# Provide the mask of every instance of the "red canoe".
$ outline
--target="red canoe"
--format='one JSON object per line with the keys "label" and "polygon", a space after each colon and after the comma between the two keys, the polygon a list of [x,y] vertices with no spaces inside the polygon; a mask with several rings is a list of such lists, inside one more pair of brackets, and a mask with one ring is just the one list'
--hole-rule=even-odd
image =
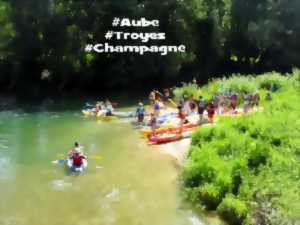
{"label": "red canoe", "polygon": [[158,135],[166,133],[179,133],[180,131],[184,132],[197,127],[199,125],[192,123],[186,123],[188,124],[179,125],[171,127],[162,127],[157,129],[153,132],[152,130],[141,130],[141,133],[146,137],[155,136],[153,135]]}
{"label": "red canoe", "polygon": [[187,132],[179,133],[166,133],[157,135],[153,135],[148,138],[149,142],[156,143],[154,144],[159,144],[171,142],[181,140],[181,139],[191,137],[192,132],[190,131],[185,131]]}

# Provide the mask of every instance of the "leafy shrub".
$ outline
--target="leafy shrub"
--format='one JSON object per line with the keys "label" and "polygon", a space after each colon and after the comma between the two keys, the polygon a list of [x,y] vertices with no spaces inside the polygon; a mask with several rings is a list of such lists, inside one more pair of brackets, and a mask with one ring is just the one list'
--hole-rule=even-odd
{"label": "leafy shrub", "polygon": [[218,88],[218,90],[229,88],[240,91],[245,89],[246,84],[251,84],[249,88],[260,87],[260,93],[265,93],[265,89],[271,89],[277,92],[272,93],[273,98],[271,102],[262,101],[263,113],[257,113],[236,119],[228,118],[220,119],[218,125],[211,127],[200,127],[194,132],[191,144],[192,146],[186,164],[183,169],[182,175],[186,189],[190,188],[190,195],[208,209],[215,209],[227,219],[230,224],[254,223],[261,224],[295,224],[299,221],[300,209],[300,190],[299,186],[300,180],[300,150],[299,146],[300,128],[299,114],[300,110],[300,73],[297,69],[292,74],[284,77],[276,73],[270,73],[254,77],[246,77],[234,76],[227,79],[212,80],[208,85],[202,88],[210,94]]}
{"label": "leafy shrub", "polygon": [[222,80],[224,84],[225,89],[223,90],[229,91],[231,91],[230,90],[238,93],[251,92],[253,93],[254,92],[258,90],[258,87],[253,76],[248,76],[234,75],[228,79],[224,79]]}
{"label": "leafy shrub", "polygon": [[211,210],[215,210],[222,200],[223,196],[222,198],[220,191],[220,188],[211,183],[205,183],[204,185],[199,188],[199,194],[201,201],[205,205],[207,209]]}
{"label": "leafy shrub", "polygon": [[256,79],[258,83],[259,88],[267,89],[268,90],[273,91],[273,92],[278,90],[285,85],[289,84],[288,83],[287,80],[289,79],[285,76],[283,76],[278,73],[274,72],[270,73],[258,76]]}
{"label": "leafy shrub", "polygon": [[182,174],[184,183],[188,187],[196,187],[203,183],[208,182],[210,182],[214,180],[216,173],[216,171],[220,169],[219,167],[223,167],[223,163],[213,149],[212,149],[207,146],[205,149],[201,149],[201,151],[193,151],[191,155],[191,160],[189,160],[186,164]]}
{"label": "leafy shrub", "polygon": [[243,176],[247,173],[247,164],[245,159],[239,158],[241,159],[238,159],[234,160],[231,172],[232,182],[232,193],[236,195],[238,194],[240,186],[241,185],[243,180]]}
{"label": "leafy shrub", "polygon": [[245,202],[242,201],[238,199],[232,195],[227,195],[223,200],[221,204],[220,204],[218,208],[218,212],[228,221],[232,224],[237,225],[242,224],[248,215],[249,214],[249,210]]}
{"label": "leafy shrub", "polygon": [[180,87],[175,88],[173,91],[173,95],[174,95],[176,100],[177,100],[182,96],[193,96],[195,98],[199,98],[202,92],[199,87],[195,81],[188,83],[182,83],[182,86]]}

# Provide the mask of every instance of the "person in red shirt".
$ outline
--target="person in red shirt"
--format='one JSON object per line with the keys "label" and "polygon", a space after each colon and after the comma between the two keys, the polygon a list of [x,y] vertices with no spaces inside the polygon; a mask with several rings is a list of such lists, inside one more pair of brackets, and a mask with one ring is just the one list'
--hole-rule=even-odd
{"label": "person in red shirt", "polygon": [[215,110],[214,105],[212,101],[211,100],[207,107],[208,117],[208,121],[209,123],[213,123],[213,119],[215,112]]}
{"label": "person in red shirt", "polygon": [[73,166],[76,167],[81,167],[83,164],[83,159],[85,159],[85,156],[81,155],[80,153],[76,152],[77,153],[73,154],[72,158],[73,162]]}

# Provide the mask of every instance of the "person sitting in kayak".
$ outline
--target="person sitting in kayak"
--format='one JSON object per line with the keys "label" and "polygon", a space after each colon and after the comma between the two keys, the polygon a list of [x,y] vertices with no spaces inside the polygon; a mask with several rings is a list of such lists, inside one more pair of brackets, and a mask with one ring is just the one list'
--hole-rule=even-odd
{"label": "person sitting in kayak", "polygon": [[145,112],[144,106],[142,102],[141,101],[138,105],[136,112],[136,115],[138,120],[138,124],[143,124],[144,120]]}
{"label": "person sitting in kayak", "polygon": [[73,161],[73,167],[81,167],[83,164],[83,159],[86,159],[86,157],[79,152],[76,151],[71,158]]}
{"label": "person sitting in kayak", "polygon": [[96,102],[95,107],[95,112],[97,113],[102,109],[101,102],[97,101],[99,102]]}

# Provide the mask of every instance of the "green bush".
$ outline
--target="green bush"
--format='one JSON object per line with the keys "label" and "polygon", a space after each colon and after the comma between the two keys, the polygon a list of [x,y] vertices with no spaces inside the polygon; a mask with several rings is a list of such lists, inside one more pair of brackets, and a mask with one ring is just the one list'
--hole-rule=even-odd
{"label": "green bush", "polygon": [[221,202],[223,198],[220,191],[220,187],[213,185],[215,184],[209,183],[205,183],[204,185],[199,188],[199,196],[201,200],[202,204],[203,202],[204,204],[208,210],[215,210]]}
{"label": "green bush", "polygon": [[193,96],[193,97],[198,99],[202,93],[202,92],[199,87],[195,81],[188,83],[182,83],[182,86],[173,89],[173,95],[174,95],[176,100],[178,100],[181,96],[185,96],[190,97],[188,96]]}
{"label": "green bush", "polygon": [[243,77],[236,75],[226,79],[212,80],[207,86],[200,88],[211,94],[217,90],[224,90],[228,88],[239,92],[247,89],[246,85],[250,83],[250,89],[260,88],[260,93],[264,94],[266,89],[272,89],[273,100],[269,102],[262,100],[263,112],[251,114],[240,118],[221,118],[216,126],[200,127],[193,134],[188,160],[183,168],[182,176],[185,188],[189,188],[189,194],[207,209],[215,209],[227,219],[230,224],[246,224],[250,221],[259,224],[261,220],[266,224],[294,224],[299,221],[300,209],[300,141],[300,100],[300,70],[294,70],[292,75],[282,76],[276,73],[270,73],[254,77]]}
{"label": "green bush", "polygon": [[243,224],[249,213],[249,210],[245,202],[242,201],[232,195],[227,195],[223,200],[221,203],[218,208],[218,212],[228,221],[232,224],[236,225]]}
{"label": "green bush", "polygon": [[286,76],[282,76],[281,74],[274,72],[270,73],[258,76],[256,79],[258,83],[259,88],[267,89],[268,90],[273,91],[273,92],[278,90],[282,87],[286,85],[288,85],[288,77]]}
{"label": "green bush", "polygon": [[251,76],[247,76],[235,75],[228,79],[224,79],[224,77],[222,81],[224,83],[225,91],[231,91],[229,90],[239,93],[250,92],[254,92],[258,90],[258,87],[255,81],[255,78]]}

